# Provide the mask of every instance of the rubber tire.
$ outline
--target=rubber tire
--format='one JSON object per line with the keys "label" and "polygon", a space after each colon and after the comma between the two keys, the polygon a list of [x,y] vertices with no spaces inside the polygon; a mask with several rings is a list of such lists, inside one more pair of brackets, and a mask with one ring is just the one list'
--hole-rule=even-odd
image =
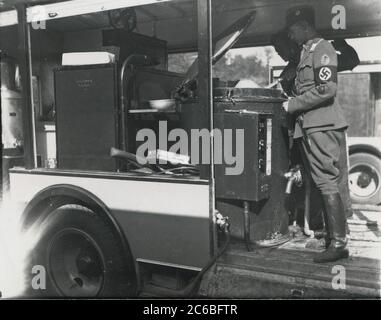
{"label": "rubber tire", "polygon": [[[51,277],[51,273],[48,266],[48,248],[52,238],[60,231],[67,228],[75,228],[85,232],[92,237],[95,241],[104,257],[105,265],[103,286],[97,296],[107,298],[136,297],[136,276],[133,265],[133,260],[131,256],[126,256],[119,238],[114,229],[95,213],[85,208],[78,206],[66,206],[52,212],[48,217],[48,226],[41,237],[29,258],[25,272],[27,281],[25,295],[30,297],[49,297],[51,298],[64,297],[61,292],[57,289]],[[35,275],[31,273],[32,267],[37,265],[44,266],[46,271],[46,290],[33,290],[32,285],[32,279]]]}
{"label": "rubber tire", "polygon": [[368,165],[372,167],[374,172],[378,175],[378,182],[379,184],[378,189],[372,196],[368,197],[361,197],[355,196],[351,191],[351,196],[353,203],[365,204],[372,205],[377,205],[381,203],[381,159],[374,155],[367,153],[355,153],[349,156],[350,167],[349,165],[349,174],[353,167],[360,164],[364,165]]}

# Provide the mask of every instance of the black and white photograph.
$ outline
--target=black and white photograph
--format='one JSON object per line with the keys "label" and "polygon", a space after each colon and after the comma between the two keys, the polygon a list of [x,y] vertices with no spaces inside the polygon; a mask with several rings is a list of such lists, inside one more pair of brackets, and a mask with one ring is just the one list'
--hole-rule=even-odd
{"label": "black and white photograph", "polygon": [[238,302],[248,299],[255,310],[255,300],[381,300],[381,0],[0,0],[1,145],[0,224],[0,301],[14,300],[119,300],[135,302],[136,313],[143,319],[169,319],[183,316],[236,318],[242,313]]}

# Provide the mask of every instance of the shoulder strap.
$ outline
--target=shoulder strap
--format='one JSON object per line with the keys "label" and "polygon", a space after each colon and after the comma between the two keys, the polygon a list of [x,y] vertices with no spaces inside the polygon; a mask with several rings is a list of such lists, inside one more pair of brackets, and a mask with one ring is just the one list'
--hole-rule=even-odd
{"label": "shoulder strap", "polygon": [[320,39],[315,43],[312,44],[310,50],[311,53],[313,53],[315,49],[320,42],[324,40],[322,37],[321,39]]}
{"label": "shoulder strap", "polygon": [[[320,42],[324,40],[323,38],[320,38],[317,42],[312,44],[309,52],[312,53],[312,57],[317,46]],[[314,63],[314,58],[313,61],[313,68],[315,68]]]}

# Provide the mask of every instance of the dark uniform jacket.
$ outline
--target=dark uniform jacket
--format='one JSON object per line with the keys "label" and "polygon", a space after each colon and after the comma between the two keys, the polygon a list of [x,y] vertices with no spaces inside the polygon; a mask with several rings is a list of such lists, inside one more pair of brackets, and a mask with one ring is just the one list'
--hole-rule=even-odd
{"label": "dark uniform jacket", "polygon": [[294,138],[298,138],[309,133],[319,131],[334,130],[346,127],[348,126],[336,97],[337,85],[337,54],[330,42],[320,38],[316,38],[308,41],[303,47],[300,60],[296,70],[295,89],[297,96],[289,100],[288,108],[289,112],[298,116],[298,120],[295,126]]}
{"label": "dark uniform jacket", "polygon": [[[340,52],[337,57],[338,63],[337,70],[338,72],[343,71],[351,70],[359,65],[360,61],[357,53],[354,48],[349,45],[343,38],[339,40],[335,40],[331,43],[337,52]],[[294,86],[296,75],[296,69],[299,62],[292,62],[290,61],[285,67],[280,75],[281,81],[280,81],[283,91],[289,96],[294,96]]]}

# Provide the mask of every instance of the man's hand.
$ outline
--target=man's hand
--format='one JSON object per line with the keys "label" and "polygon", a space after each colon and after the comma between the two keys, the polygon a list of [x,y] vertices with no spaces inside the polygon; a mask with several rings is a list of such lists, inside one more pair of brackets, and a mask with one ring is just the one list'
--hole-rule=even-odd
{"label": "man's hand", "polygon": [[288,106],[289,100],[286,101],[282,103],[284,104],[282,106],[287,113],[288,111]]}

